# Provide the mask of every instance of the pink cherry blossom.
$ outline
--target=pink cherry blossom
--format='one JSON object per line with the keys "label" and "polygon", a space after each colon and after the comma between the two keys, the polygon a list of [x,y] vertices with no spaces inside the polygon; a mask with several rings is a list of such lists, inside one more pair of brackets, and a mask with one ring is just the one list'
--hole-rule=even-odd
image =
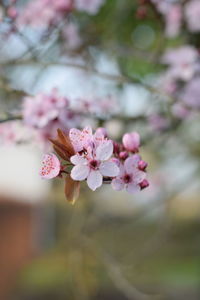
{"label": "pink cherry blossom", "polygon": [[196,32],[200,31],[200,1],[198,0],[192,0],[185,4],[185,15],[188,27],[188,29],[192,32]]}
{"label": "pink cherry blossom", "polygon": [[126,133],[123,137],[122,142],[123,140],[123,145],[127,151],[134,152],[138,152],[138,151],[140,144],[140,137],[138,133],[137,132],[134,132],[130,133]]}
{"label": "pink cherry blossom", "polygon": [[185,87],[182,93],[181,98],[186,105],[192,108],[200,109],[200,77],[195,77],[197,78],[192,79]]}
{"label": "pink cherry blossom", "polygon": [[166,24],[166,35],[169,37],[174,37],[178,35],[181,27],[182,15],[182,9],[181,5],[177,4],[173,4],[175,5],[171,5],[170,9],[168,11],[165,16]]}
{"label": "pink cherry blossom", "polygon": [[53,24],[57,24],[63,18],[64,18],[67,12],[71,11],[72,7],[72,0],[35,0],[30,2],[29,2],[21,13],[18,18],[18,24],[22,25],[27,24],[29,24],[36,27],[44,27],[49,26]]}
{"label": "pink cherry blossom", "polygon": [[50,154],[45,154],[42,163],[42,167],[39,173],[40,173],[40,176],[45,179],[51,179],[58,176],[60,172],[61,167],[60,162],[56,155],[52,153]]}
{"label": "pink cherry blossom", "polygon": [[75,128],[70,129],[69,136],[73,146],[76,152],[79,152],[84,150],[85,149],[89,146],[92,146],[90,147],[96,146],[96,147],[106,140],[107,140],[102,130],[98,130],[93,134],[92,135],[92,130],[90,126],[87,126],[81,131]]}
{"label": "pink cherry blossom", "polygon": [[138,169],[138,164],[140,160],[140,158],[138,155],[134,155],[129,157],[125,160],[124,164],[121,164],[120,168],[120,172],[118,176],[112,180],[112,185],[113,189],[119,191],[124,189],[125,188],[128,193],[134,193],[141,190],[140,185],[140,184],[145,178],[146,177],[146,173]]}
{"label": "pink cherry blossom", "polygon": [[63,110],[63,109],[68,107],[68,100],[64,97],[58,96],[57,91],[55,88],[50,94],[39,94],[35,96],[31,97],[26,97],[24,100],[22,112],[24,121],[26,125],[37,128],[41,128],[46,126],[51,121],[57,118],[59,115]]}
{"label": "pink cherry blossom", "polygon": [[118,175],[119,169],[115,163],[110,160],[110,158],[113,153],[113,145],[112,141],[105,141],[97,146],[97,148],[87,148],[88,151],[86,155],[81,155],[77,154],[71,157],[71,162],[75,165],[71,172],[71,176],[73,180],[80,181],[87,179],[87,183],[90,189],[95,190],[102,185],[103,181],[103,176],[108,177],[114,177]]}
{"label": "pink cherry blossom", "polygon": [[188,45],[173,49],[168,49],[164,55],[163,54],[162,61],[163,63],[169,65],[169,67],[167,75],[168,78],[173,78],[174,80],[179,79],[186,81],[191,79],[198,67],[198,60],[199,56],[198,51],[193,47]]}
{"label": "pink cherry blossom", "polygon": [[84,11],[88,13],[93,15],[97,13],[105,1],[106,0],[74,0],[74,5],[77,10]]}
{"label": "pink cherry blossom", "polygon": [[92,139],[92,130],[90,126],[86,127],[81,131],[75,128],[70,129],[69,134],[70,139],[75,151],[78,152],[82,151],[85,147],[86,149],[88,145]]}

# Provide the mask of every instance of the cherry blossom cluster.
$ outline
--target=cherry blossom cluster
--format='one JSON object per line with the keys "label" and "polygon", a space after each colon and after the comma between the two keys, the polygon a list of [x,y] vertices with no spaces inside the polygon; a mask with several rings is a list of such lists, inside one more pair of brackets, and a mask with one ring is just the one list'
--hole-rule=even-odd
{"label": "cherry blossom cluster", "polygon": [[110,96],[99,98],[91,98],[73,99],[61,96],[59,94],[57,89],[53,89],[50,93],[46,94],[42,93],[35,96],[29,96],[25,97],[23,102],[22,109],[22,114],[23,122],[25,126],[33,131],[39,141],[46,146],[49,138],[55,137],[57,128],[59,128],[65,132],[68,132],[70,128],[79,126],[87,122],[90,118],[94,120],[94,117],[105,118],[118,112],[118,106],[115,99]]}
{"label": "cherry blossom cluster", "polygon": [[81,130],[74,128],[70,129],[69,135],[65,135],[59,128],[57,139],[50,141],[54,144],[54,149],[58,156],[52,153],[45,155],[42,164],[40,172],[41,178],[50,179],[57,177],[63,177],[63,174],[67,174],[66,179],[66,187],[65,192],[68,200],[73,202],[77,196],[79,187],[81,181],[85,181],[90,189],[94,191],[104,183],[111,184],[113,189],[119,191],[124,189],[131,194],[146,188],[149,184],[146,178],[146,173],[147,163],[143,161],[138,153],[140,144],[140,138],[138,132],[127,133],[123,136],[122,143],[118,143],[108,138],[105,128],[98,128],[93,134],[91,127],[88,126]]}
{"label": "cherry blossom cluster", "polygon": [[195,33],[200,31],[200,2],[199,0],[195,0],[185,1],[181,0],[177,1],[173,0],[172,1],[166,0],[151,0],[156,6],[158,10],[163,16],[165,20],[166,28],[166,35],[170,37],[174,37],[178,35],[183,24],[185,22],[187,28],[190,32]]}
{"label": "cherry blossom cluster", "polygon": [[167,70],[165,72],[161,77],[161,85],[162,89],[173,97],[177,100],[172,107],[172,112],[175,116],[180,118],[184,118],[190,115],[194,111],[200,108],[200,100],[199,96],[200,90],[200,58],[198,50],[194,47],[190,45],[186,45],[184,46],[172,49],[168,49],[165,53],[162,58],[162,63],[168,66]]}
{"label": "cherry blossom cluster", "polygon": [[18,20],[18,24],[27,24],[33,26],[43,26],[47,27],[58,24],[58,22],[64,20],[67,15],[74,10],[87,12],[89,14],[96,14],[104,2],[104,0],[46,0],[35,0],[33,1],[29,1],[28,3],[19,15]]}
{"label": "cherry blossom cluster", "polygon": [[65,97],[59,95],[57,89],[53,89],[51,93],[47,94],[42,93],[35,96],[29,96],[24,98],[22,109],[22,115],[25,126],[33,130],[37,135],[41,142],[45,144],[48,140],[48,138],[53,137],[56,133],[57,128],[61,128],[63,130],[67,128],[68,129],[79,124],[80,120],[79,114],[74,112],[71,108],[71,103],[69,99]]}

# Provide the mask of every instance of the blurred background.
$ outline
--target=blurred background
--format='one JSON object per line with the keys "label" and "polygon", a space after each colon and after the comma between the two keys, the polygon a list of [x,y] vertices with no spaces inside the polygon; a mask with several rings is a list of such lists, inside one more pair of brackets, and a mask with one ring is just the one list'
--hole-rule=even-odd
{"label": "blurred background", "polygon": [[[154,299],[171,300],[200,299],[200,136],[200,66],[199,62],[200,36],[200,0],[194,0],[103,0],[40,0],[24,1],[6,0],[0,2],[0,300],[7,300],[108,300],[145,300]],[[106,128],[110,137],[119,141],[125,132],[138,131],[141,136],[141,155],[148,163],[148,179],[150,186],[139,193],[130,195],[125,192],[114,192],[108,184],[93,192],[83,183],[79,199],[73,206],[65,200],[63,180],[57,179],[49,181],[39,178],[39,172],[43,153],[52,151],[48,139],[58,127],[63,126],[66,130],[72,127],[82,127],[88,124],[94,128],[101,126]],[[69,100],[70,106],[64,117],[55,119],[43,127],[32,122],[35,113],[34,108],[28,116],[24,108],[27,97],[36,100],[37,94],[48,95],[56,88],[58,93]]]}

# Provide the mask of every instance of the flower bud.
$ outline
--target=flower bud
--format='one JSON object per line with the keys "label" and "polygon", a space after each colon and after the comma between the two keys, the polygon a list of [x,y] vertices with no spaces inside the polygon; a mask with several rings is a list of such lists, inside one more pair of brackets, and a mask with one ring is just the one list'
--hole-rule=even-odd
{"label": "flower bud", "polygon": [[98,127],[100,128],[97,128],[96,133],[99,134],[103,135],[105,138],[108,137],[108,134],[106,129],[102,127]]}
{"label": "flower bud", "polygon": [[128,133],[124,134],[122,141],[123,141],[123,145],[127,151],[133,152],[134,153],[139,151],[140,141],[140,137],[138,133],[136,132],[131,132],[133,133]]}
{"label": "flower bud", "polygon": [[127,160],[125,159],[129,156],[127,151],[123,151],[119,153],[119,158],[123,160]]}
{"label": "flower bud", "polygon": [[138,164],[138,166],[139,170],[144,171],[145,171],[146,167],[147,169],[148,163],[142,160],[140,160]]}
{"label": "flower bud", "polygon": [[149,185],[149,184],[148,180],[145,179],[139,184],[141,189],[142,190],[148,187]]}

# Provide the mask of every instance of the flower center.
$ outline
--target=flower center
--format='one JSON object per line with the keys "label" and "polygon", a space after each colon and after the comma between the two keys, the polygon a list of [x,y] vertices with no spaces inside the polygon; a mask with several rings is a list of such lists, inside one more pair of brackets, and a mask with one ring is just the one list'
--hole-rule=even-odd
{"label": "flower center", "polygon": [[93,169],[97,169],[98,165],[99,167],[99,162],[96,160],[91,160],[90,163],[90,167]]}
{"label": "flower center", "polygon": [[132,176],[129,174],[125,174],[123,178],[123,181],[126,183],[130,183],[132,180]]}

